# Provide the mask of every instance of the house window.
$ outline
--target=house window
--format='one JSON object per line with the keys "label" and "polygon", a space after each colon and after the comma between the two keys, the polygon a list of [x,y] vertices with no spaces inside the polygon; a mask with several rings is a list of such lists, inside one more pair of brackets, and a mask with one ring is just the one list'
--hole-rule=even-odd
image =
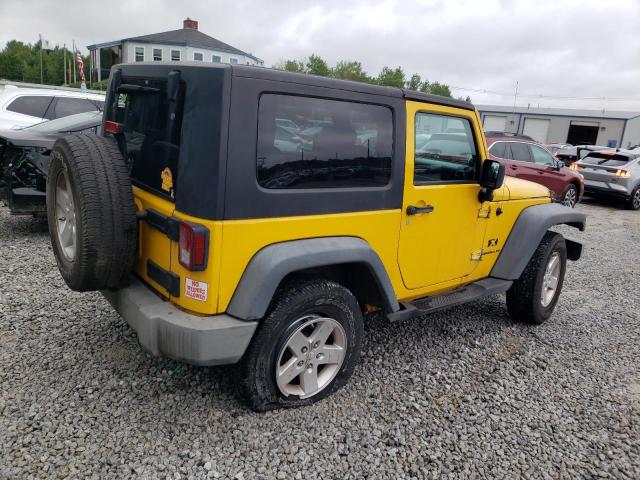
{"label": "house window", "polygon": [[143,62],[144,60],[144,47],[135,47],[135,61],[138,62]]}
{"label": "house window", "polygon": [[212,62],[215,63],[220,63],[221,61],[221,57],[217,55],[212,55]]}
{"label": "house window", "polygon": [[153,61],[162,61],[162,49],[160,48],[154,48],[153,51]]}
{"label": "house window", "polygon": [[181,54],[180,50],[171,50],[171,61],[180,61],[181,59]]}
{"label": "house window", "polygon": [[199,52],[194,52],[194,61],[203,61],[203,53]]}
{"label": "house window", "polygon": [[229,61],[230,64],[238,64],[238,59],[236,58],[231,57]]}

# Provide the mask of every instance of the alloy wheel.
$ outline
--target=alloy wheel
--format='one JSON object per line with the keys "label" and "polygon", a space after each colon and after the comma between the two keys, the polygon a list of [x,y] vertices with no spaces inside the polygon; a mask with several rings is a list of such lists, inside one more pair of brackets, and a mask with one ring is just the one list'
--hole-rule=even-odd
{"label": "alloy wheel", "polygon": [[67,174],[66,169],[62,169],[58,174],[56,181],[55,207],[57,238],[63,254],[68,261],[74,261],[76,254],[76,216],[73,196]]}
{"label": "alloy wheel", "polygon": [[546,308],[552,301],[556,293],[559,281],[561,269],[561,262],[560,255],[557,251],[552,253],[547,264],[542,282],[541,301],[542,306]]}
{"label": "alloy wheel", "polygon": [[304,398],[312,397],[329,385],[339,372],[345,359],[347,344],[347,339],[345,331],[341,324],[334,319],[316,315],[311,315],[300,318],[294,323],[302,323],[287,339],[278,356],[275,373],[277,386],[284,396],[294,395]]}

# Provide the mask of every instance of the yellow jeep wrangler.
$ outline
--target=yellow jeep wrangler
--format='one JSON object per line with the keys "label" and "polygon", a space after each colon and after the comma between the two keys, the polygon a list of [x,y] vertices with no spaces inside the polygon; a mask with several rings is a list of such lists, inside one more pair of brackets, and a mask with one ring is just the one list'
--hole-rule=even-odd
{"label": "yellow jeep wrangler", "polygon": [[378,310],[391,321],[404,320],[505,291],[508,311],[515,320],[538,324],[551,316],[563,285],[566,261],[580,258],[582,245],[548,229],[562,223],[584,230],[585,215],[551,201],[549,190],[537,184],[504,176],[504,167],[489,158],[477,111],[467,102],[417,92],[252,67],[186,63],[139,63],[112,67],[103,124],[104,135],[74,135],[58,140],[52,152],[47,188],[48,216],[53,248],[59,268],[69,288],[81,291],[99,290],[137,333],[142,346],[152,353],[197,365],[241,363],[243,396],[254,410],[309,404],[331,394],[347,382],[359,357],[365,316]]}

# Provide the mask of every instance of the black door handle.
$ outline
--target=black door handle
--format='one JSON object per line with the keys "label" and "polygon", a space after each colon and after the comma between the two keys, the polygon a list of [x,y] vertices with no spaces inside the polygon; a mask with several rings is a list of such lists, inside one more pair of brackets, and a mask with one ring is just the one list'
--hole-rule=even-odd
{"label": "black door handle", "polygon": [[424,213],[430,213],[434,211],[434,207],[432,205],[428,205],[424,207],[418,207],[413,205],[409,205],[406,210],[407,215],[414,215]]}

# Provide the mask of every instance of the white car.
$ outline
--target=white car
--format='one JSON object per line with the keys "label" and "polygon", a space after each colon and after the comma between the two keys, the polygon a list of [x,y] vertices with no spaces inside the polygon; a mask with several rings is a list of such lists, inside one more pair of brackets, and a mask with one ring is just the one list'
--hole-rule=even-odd
{"label": "white car", "polygon": [[104,105],[104,95],[51,89],[23,88],[8,86],[0,92],[0,130],[7,129],[20,129],[44,121],[93,110],[102,110]]}

